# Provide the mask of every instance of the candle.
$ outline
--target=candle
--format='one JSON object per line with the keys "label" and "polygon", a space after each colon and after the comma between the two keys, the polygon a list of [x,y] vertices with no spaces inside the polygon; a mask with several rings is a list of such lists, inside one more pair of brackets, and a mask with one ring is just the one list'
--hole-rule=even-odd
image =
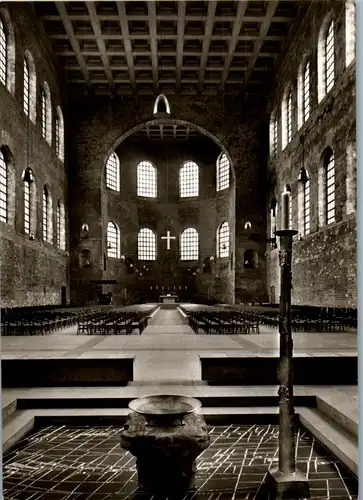
{"label": "candle", "polygon": [[289,220],[290,200],[290,192],[285,190],[282,194],[281,199],[281,207],[282,211],[281,216],[281,230],[285,230],[289,229]]}

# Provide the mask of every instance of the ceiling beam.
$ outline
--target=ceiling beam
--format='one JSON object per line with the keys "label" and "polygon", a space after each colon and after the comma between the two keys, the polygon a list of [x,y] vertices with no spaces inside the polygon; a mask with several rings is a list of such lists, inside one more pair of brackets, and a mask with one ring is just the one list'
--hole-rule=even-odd
{"label": "ceiling beam", "polygon": [[[199,34],[188,35],[184,34],[183,39],[186,40],[204,40],[205,36],[204,32]],[[177,34],[157,34],[157,40],[177,40],[178,36]],[[95,35],[90,33],[86,34],[77,33],[76,38],[79,40],[88,40],[92,41],[96,39]],[[251,41],[260,39],[258,35],[238,35],[238,41]],[[149,34],[137,33],[139,34],[134,33],[129,35],[131,40],[145,40],[149,38]],[[53,40],[63,40],[68,38],[67,34],[53,33],[49,33],[47,36]],[[102,38],[106,40],[119,40],[122,38],[119,34],[103,33]],[[270,35],[265,37],[267,41],[280,41],[285,39],[285,35]],[[231,35],[211,35],[211,41],[218,40],[229,40]]]}
{"label": "ceiling beam", "polygon": [[279,0],[270,0],[267,4],[267,8],[265,17],[260,27],[259,38],[254,44],[254,50],[252,55],[249,61],[247,70],[244,81],[244,86],[246,86],[249,80],[252,73],[257,60],[260,54],[262,46],[265,40],[265,37],[269,29],[276,10],[279,4]]}
{"label": "ceiling beam", "polygon": [[156,10],[156,5],[154,1],[147,1],[148,9],[148,18],[149,24],[150,44],[152,67],[153,81],[153,85],[155,94],[159,94],[158,75],[158,58],[157,35]]}
{"label": "ceiling beam", "polygon": [[198,90],[199,94],[203,89],[205,73],[206,69],[210,46],[214,23],[215,13],[217,5],[217,1],[211,0],[208,4],[208,8],[207,19],[205,25],[205,30],[202,49],[202,54],[201,58],[198,82]]}
{"label": "ceiling beam", "polygon": [[69,18],[67,12],[66,7],[64,2],[55,2],[55,5],[58,11],[72,48],[80,69],[83,75],[85,81],[88,88],[91,89],[91,85],[89,75],[86,64],[85,60],[81,52],[77,39],[76,39],[72,23]]}
{"label": "ceiling beam", "polygon": [[117,1],[118,19],[120,23],[121,31],[124,47],[124,54],[126,58],[128,69],[131,87],[134,95],[136,96],[137,92],[136,83],[134,62],[133,58],[131,41],[130,41],[128,25],[126,14],[125,1]]}
{"label": "ceiling beam", "polygon": [[92,2],[85,2],[88,10],[91,22],[92,28],[96,37],[96,41],[100,54],[104,69],[111,91],[114,92],[115,88],[111,71],[105,43],[103,38],[99,20],[97,14],[95,4],[92,0]]}
{"label": "ceiling beam", "polygon": [[181,91],[181,74],[183,61],[184,39],[185,25],[186,1],[178,1],[178,18],[177,33],[176,56],[176,91],[179,92]]}
{"label": "ceiling beam", "polygon": [[[155,19],[158,21],[178,21],[178,14],[166,14],[165,13],[156,15]],[[234,15],[218,15],[214,18],[216,22],[234,22],[236,18]],[[203,22],[207,20],[207,15],[192,15],[188,14],[186,17],[186,21],[196,21]],[[89,16],[82,14],[71,14],[68,16],[71,21],[89,21]],[[118,21],[118,15],[110,14],[97,15],[100,21]],[[128,21],[148,21],[148,15],[135,15],[129,14],[127,17]],[[250,15],[246,17],[246,22],[262,22],[264,18],[264,14],[259,15]],[[294,15],[288,16],[276,16],[274,20],[281,23],[290,23],[294,17]],[[47,21],[59,21],[59,15],[41,15],[39,19]]]}
{"label": "ceiling beam", "polygon": [[224,67],[222,75],[221,84],[222,88],[223,88],[228,76],[229,71],[232,61],[233,57],[235,54],[235,49],[238,41],[238,37],[240,33],[242,24],[244,20],[244,16],[248,5],[247,1],[243,2],[239,1],[238,6],[237,15],[233,27],[232,34],[228,49],[228,53],[226,58]]}

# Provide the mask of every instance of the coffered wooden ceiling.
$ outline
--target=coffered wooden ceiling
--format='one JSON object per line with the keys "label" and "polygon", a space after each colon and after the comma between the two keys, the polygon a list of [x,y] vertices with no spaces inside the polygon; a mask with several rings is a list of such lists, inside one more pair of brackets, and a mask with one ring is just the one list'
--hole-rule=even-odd
{"label": "coffered wooden ceiling", "polygon": [[51,40],[52,46],[70,88],[100,94],[114,94],[129,95],[162,93],[166,95],[181,94],[191,95],[224,93],[237,94],[246,91],[250,94],[259,94],[264,91],[273,74],[279,59],[289,43],[310,2],[303,0],[251,0],[231,1],[227,0],[147,1],[134,0],[130,1],[68,2],[34,2],[34,6],[48,36]]}

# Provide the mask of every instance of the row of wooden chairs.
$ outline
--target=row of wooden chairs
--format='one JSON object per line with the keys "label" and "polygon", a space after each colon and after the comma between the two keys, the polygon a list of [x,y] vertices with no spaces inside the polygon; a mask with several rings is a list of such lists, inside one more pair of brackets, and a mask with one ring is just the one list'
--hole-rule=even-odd
{"label": "row of wooden chairs", "polygon": [[77,335],[116,335],[123,334],[130,335],[134,330],[138,330],[140,335],[147,325],[150,313],[155,309],[155,307],[150,310],[130,312],[131,311],[114,310],[81,316],[78,318],[77,331]]}
{"label": "row of wooden chairs", "polygon": [[190,309],[184,305],[183,309],[188,316],[188,322],[190,327],[194,330],[196,334],[202,333],[209,334],[254,334],[252,333],[260,334],[258,317],[253,314],[249,314],[242,311],[237,311],[201,309],[201,310]]}

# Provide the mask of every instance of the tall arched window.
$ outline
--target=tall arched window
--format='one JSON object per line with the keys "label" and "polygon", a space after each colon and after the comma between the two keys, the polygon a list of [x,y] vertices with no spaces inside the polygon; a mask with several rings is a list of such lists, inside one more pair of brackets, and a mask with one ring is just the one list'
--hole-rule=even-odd
{"label": "tall arched window", "polygon": [[277,202],[276,198],[271,199],[270,210],[270,236],[271,240],[276,238],[275,230],[276,232],[277,220]]}
{"label": "tall arched window", "polygon": [[318,101],[320,102],[324,97],[332,88],[334,86],[335,78],[335,50],[334,21],[328,17],[324,21],[319,34],[318,47]]}
{"label": "tall arched window", "polygon": [[114,152],[110,154],[107,160],[105,169],[106,173],[106,187],[112,190],[120,191],[120,162],[117,154]]}
{"label": "tall arched window", "polygon": [[302,235],[306,235],[310,233],[310,182],[308,174],[305,168],[302,168],[300,171],[298,180],[299,182],[298,186],[299,186],[298,197],[299,227],[300,232]]}
{"label": "tall arched window", "polygon": [[138,260],[156,260],[156,235],[151,229],[147,228],[143,228],[139,231],[138,238]]}
{"label": "tall arched window", "polygon": [[199,256],[199,236],[197,231],[193,228],[187,228],[181,233],[180,240],[180,260],[198,260]]}
{"label": "tall arched window", "polygon": [[119,259],[121,254],[120,251],[120,231],[117,225],[113,222],[109,222],[107,228],[107,257],[112,258]]}
{"label": "tall arched window", "polygon": [[330,224],[335,222],[335,162],[334,155],[333,151],[329,148],[327,148],[323,156],[324,177],[325,197],[325,223]]}
{"label": "tall arched window", "polygon": [[278,146],[278,122],[276,114],[276,112],[271,113],[270,122],[270,155],[273,159],[277,154]]}
{"label": "tall arched window", "polygon": [[230,177],[230,161],[225,153],[221,153],[217,160],[216,179],[217,191],[223,190],[229,187]]}
{"label": "tall arched window", "polygon": [[36,77],[35,66],[33,58],[29,50],[26,50],[24,54],[23,69],[23,110],[26,115],[30,118],[34,124],[36,120]]}
{"label": "tall arched window", "polygon": [[24,232],[30,235],[32,232],[34,235],[36,224],[36,192],[34,178],[32,170],[28,167],[24,172],[22,177],[24,185]]}
{"label": "tall arched window", "polygon": [[61,250],[65,250],[66,247],[65,242],[65,212],[63,203],[59,200],[57,204],[56,223],[57,223],[56,232],[57,245]]}
{"label": "tall arched window", "polygon": [[230,257],[229,256],[230,238],[230,234],[229,225],[227,221],[224,221],[217,229],[217,257],[222,258]]}
{"label": "tall arched window", "polygon": [[157,194],[157,173],[156,168],[151,162],[147,161],[143,161],[138,164],[137,169],[137,192],[138,196],[156,198]]}
{"label": "tall arched window", "polygon": [[3,84],[13,95],[15,92],[15,41],[13,25],[7,8],[0,4],[0,83]]}
{"label": "tall arched window", "polygon": [[64,123],[63,114],[61,109],[60,106],[57,106],[56,111],[55,133],[56,137],[56,153],[59,159],[63,162],[64,162]]}
{"label": "tall arched window", "polygon": [[346,64],[347,68],[355,58],[355,51],[356,29],[356,9],[354,0],[346,0],[345,9],[345,48]]}
{"label": "tall arched window", "polygon": [[180,193],[180,197],[193,197],[199,195],[199,167],[195,162],[191,161],[187,161],[181,166],[179,174]]}
{"label": "tall arched window", "polygon": [[286,191],[290,193],[289,204],[289,219],[288,221],[290,231],[292,229],[293,219],[293,215],[292,190],[290,185],[288,184],[286,185],[285,186],[285,191]]}
{"label": "tall arched window", "polygon": [[6,86],[7,82],[7,39],[5,31],[5,28],[2,20],[0,16],[0,82]]}
{"label": "tall arched window", "polygon": [[8,167],[3,153],[0,149],[0,221],[7,223],[8,221]]}
{"label": "tall arched window", "polygon": [[297,117],[298,129],[309,119],[311,111],[311,70],[310,59],[305,56],[302,61],[299,67],[298,73],[297,86],[297,112],[298,110]]}
{"label": "tall arched window", "polygon": [[283,150],[292,139],[293,114],[292,92],[291,88],[287,88],[284,94],[281,111],[282,115],[282,148]]}
{"label": "tall arched window", "polygon": [[43,225],[42,223],[43,231],[43,241],[51,243],[53,239],[52,230],[52,201],[51,196],[49,190],[46,185],[43,190],[42,207]]}
{"label": "tall arched window", "polygon": [[41,91],[41,128],[42,136],[51,146],[52,140],[52,122],[51,95],[49,86],[47,82],[44,82],[43,87]]}

